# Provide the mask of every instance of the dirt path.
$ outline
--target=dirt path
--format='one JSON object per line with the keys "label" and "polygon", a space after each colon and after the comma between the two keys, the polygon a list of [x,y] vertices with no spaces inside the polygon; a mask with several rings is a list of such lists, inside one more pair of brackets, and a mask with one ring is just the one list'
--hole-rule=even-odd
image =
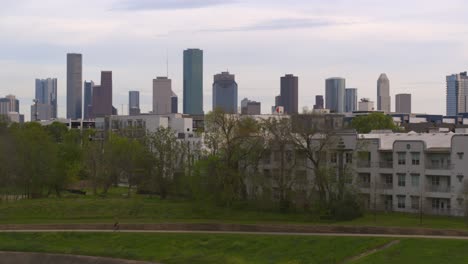
{"label": "dirt path", "polygon": [[375,253],[389,248],[392,246],[397,244],[400,243],[400,240],[394,240],[390,242],[381,246],[364,252],[356,256],[354,256],[343,261],[343,263],[352,263],[358,260]]}

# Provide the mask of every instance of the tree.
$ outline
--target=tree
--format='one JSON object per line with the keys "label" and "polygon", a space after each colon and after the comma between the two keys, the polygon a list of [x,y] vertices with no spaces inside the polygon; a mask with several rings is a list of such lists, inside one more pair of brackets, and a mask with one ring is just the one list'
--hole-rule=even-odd
{"label": "tree", "polygon": [[359,133],[369,133],[373,130],[382,130],[386,129],[391,130],[395,130],[398,128],[393,121],[392,117],[379,112],[375,112],[368,115],[355,116],[351,122],[351,127],[355,129]]}

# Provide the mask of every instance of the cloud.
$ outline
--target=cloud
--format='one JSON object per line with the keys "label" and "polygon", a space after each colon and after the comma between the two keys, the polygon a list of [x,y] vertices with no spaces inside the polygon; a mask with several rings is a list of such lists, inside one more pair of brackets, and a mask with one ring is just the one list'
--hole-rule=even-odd
{"label": "cloud", "polygon": [[268,31],[290,29],[298,29],[311,28],[324,27],[355,24],[358,22],[350,21],[337,21],[329,19],[321,18],[285,18],[281,19],[276,19],[264,21],[245,26],[229,28],[212,29],[204,30],[202,31],[211,32],[226,32],[249,31]]}
{"label": "cloud", "polygon": [[116,9],[121,10],[135,11],[150,10],[166,10],[189,9],[202,8],[207,7],[235,3],[235,0],[123,0],[117,5]]}

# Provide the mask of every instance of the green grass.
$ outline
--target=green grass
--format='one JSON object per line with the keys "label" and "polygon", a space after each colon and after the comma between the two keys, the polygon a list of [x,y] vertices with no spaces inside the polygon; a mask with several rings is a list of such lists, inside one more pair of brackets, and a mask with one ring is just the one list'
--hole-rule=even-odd
{"label": "green grass", "polygon": [[175,263],[267,263],[339,263],[348,258],[359,254],[369,249],[388,243],[392,239],[380,238],[346,237],[281,236],[222,234],[171,234],[159,233],[155,234],[119,233],[1,233],[0,238],[0,250],[9,251],[24,251],[45,252],[102,256],[139,260],[156,261],[168,264]]}
{"label": "green grass", "polygon": [[387,213],[379,213],[374,222],[374,217],[371,213],[352,221],[340,222],[322,221],[315,215],[304,213],[282,213],[249,209],[238,209],[234,208],[228,209],[207,204],[183,201],[162,201],[157,198],[148,198],[140,196],[129,198],[123,198],[121,190],[113,190],[109,197],[101,198],[93,196],[38,199],[13,201],[0,203],[0,224],[66,223],[111,223],[117,216],[121,223],[147,223],[170,222],[192,222],[257,223],[321,224],[384,226],[417,227],[451,229],[468,229],[464,218],[432,216],[423,216],[423,225],[419,225],[419,215],[413,214]]}
{"label": "green grass", "polygon": [[444,263],[457,264],[468,263],[468,240],[451,240],[417,239],[404,239],[398,244],[387,249],[368,256],[354,263],[365,264],[387,264],[385,263],[391,264],[395,263],[404,264],[406,263],[411,264],[421,263],[428,264],[435,264]]}

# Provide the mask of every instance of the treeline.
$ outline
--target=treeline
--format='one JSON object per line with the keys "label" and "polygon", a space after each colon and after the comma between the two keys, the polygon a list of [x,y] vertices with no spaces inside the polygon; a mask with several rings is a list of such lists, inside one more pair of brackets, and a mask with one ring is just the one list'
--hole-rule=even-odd
{"label": "treeline", "polygon": [[[324,217],[343,219],[353,218],[362,214],[358,196],[350,183],[354,174],[342,160],[348,153],[329,151],[340,145],[339,138],[318,119],[311,114],[295,118],[272,118],[260,121],[235,115],[226,115],[218,110],[205,115],[204,145],[196,140],[178,140],[175,132],[169,129],[161,128],[143,137],[131,138],[116,134],[105,135],[104,140],[92,130],[68,130],[64,124],[56,123],[45,127],[33,122],[22,125],[0,122],[0,189],[3,194],[20,194],[30,198],[54,195],[60,196],[78,182],[86,182],[94,194],[105,195],[110,188],[119,184],[128,187],[128,196],[134,188],[140,193],[158,196],[162,199],[173,197],[202,201],[228,207],[241,205],[262,209],[287,211],[306,211],[317,212]],[[330,163],[331,154],[336,158],[335,163]]]}

